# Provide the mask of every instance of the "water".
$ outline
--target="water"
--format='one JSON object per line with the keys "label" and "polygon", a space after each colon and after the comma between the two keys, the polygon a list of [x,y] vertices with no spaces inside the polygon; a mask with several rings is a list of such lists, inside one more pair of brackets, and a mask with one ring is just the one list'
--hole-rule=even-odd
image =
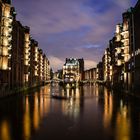
{"label": "water", "polygon": [[[95,85],[86,85],[82,87],[74,89],[65,89],[65,90],[57,85],[52,86],[48,85],[36,90],[35,90],[28,94],[22,94],[6,99],[0,99],[0,140],[38,140],[57,139],[80,138],[99,140],[138,140],[140,137],[140,105],[139,101],[126,97],[120,96],[120,93],[114,94],[105,88],[101,86]],[[50,95],[52,92],[63,95],[70,96],[71,98],[67,100],[60,100],[51,98]]]}

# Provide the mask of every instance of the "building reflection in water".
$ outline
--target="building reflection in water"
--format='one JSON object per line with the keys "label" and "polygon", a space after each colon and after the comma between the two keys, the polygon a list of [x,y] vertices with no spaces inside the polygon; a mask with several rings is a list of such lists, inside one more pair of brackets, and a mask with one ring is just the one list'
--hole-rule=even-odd
{"label": "building reflection in water", "polygon": [[[18,139],[27,140],[32,140],[32,136],[42,129],[42,123],[46,127],[45,134],[53,133],[55,131],[50,129],[55,128],[62,123],[64,128],[62,129],[67,130],[68,123],[70,123],[70,126],[73,126],[72,121],[77,129],[78,130],[83,130],[88,132],[94,130],[95,134],[99,127],[108,137],[109,140],[111,134],[112,139],[117,140],[131,140],[136,134],[139,138],[139,114],[138,109],[139,105],[137,103],[137,107],[134,103],[131,103],[123,98],[117,96],[102,86],[94,85],[87,85],[75,88],[63,88],[58,86],[56,89],[60,94],[69,96],[73,98],[66,100],[57,100],[50,97],[51,91],[49,85],[43,87],[30,94],[27,94],[21,97],[13,98],[0,103],[0,140],[14,140]],[[76,135],[74,129],[72,134]],[[78,135],[81,135],[81,132],[78,132]],[[80,125],[76,125],[78,121]]]}
{"label": "building reflection in water", "polygon": [[49,98],[50,94],[50,86],[48,86],[50,85],[46,86],[40,89],[40,92],[35,92],[34,97],[34,104],[33,119],[33,126],[36,131],[38,129],[41,122],[43,118],[47,116],[47,115],[50,111],[50,96]]}
{"label": "building reflection in water", "polygon": [[36,91],[34,98],[34,105],[33,118],[33,124],[36,131],[39,127],[39,123],[40,119],[39,114],[39,104],[38,95]]}
{"label": "building reflection in water", "polygon": [[40,91],[40,96],[39,94],[40,98],[39,96],[40,102],[39,101],[40,112],[40,116],[42,120],[44,113],[44,111],[43,107],[44,101],[43,102],[44,97],[43,93],[44,93],[42,89]]}
{"label": "building reflection in water", "polygon": [[49,86],[50,85],[46,86],[40,89],[40,91],[34,93],[34,95],[30,96],[28,96],[28,95],[24,97],[25,99],[24,101],[23,99],[25,106],[23,118],[23,134],[25,138],[25,140],[29,140],[31,136],[31,132],[33,130],[31,130],[32,128],[37,131],[39,128],[41,122],[46,115],[47,117],[47,115],[50,111],[50,88]]}
{"label": "building reflection in water", "polygon": [[30,110],[29,97],[30,96],[26,96],[25,99],[25,109],[23,119],[23,133],[26,140],[29,140],[31,135],[31,121]]}
{"label": "building reflection in water", "polygon": [[[130,128],[131,130],[130,114],[129,116],[130,111],[128,107],[124,102],[121,98],[121,101],[118,97],[117,100],[111,93],[108,89],[104,88],[104,97],[103,101],[104,105],[103,122],[104,127],[106,130],[107,131],[113,131],[115,138],[115,140],[130,140],[131,138],[131,133]],[[108,129],[111,128],[112,130]]]}
{"label": "building reflection in water", "polygon": [[105,88],[104,89],[104,127],[107,128],[108,128],[109,124],[110,125],[112,117],[113,109],[113,97],[109,90]]}
{"label": "building reflection in water", "polygon": [[1,124],[0,125],[0,140],[11,140],[10,135],[10,126],[8,125],[10,125],[8,121],[7,120],[3,120]]}
{"label": "building reflection in water", "polygon": [[130,110],[129,110],[128,106],[123,103],[123,100],[120,100],[120,104],[116,117],[116,125],[115,129],[116,135],[115,133],[116,137],[116,140],[130,140],[131,138],[131,133],[130,128],[131,128],[130,113],[129,115]]}
{"label": "building reflection in water", "polygon": [[78,87],[74,88],[70,88],[62,89],[62,94],[64,94],[68,96],[68,97],[72,97],[70,99],[66,101],[64,99],[62,102],[62,110],[63,114],[71,118],[76,119],[79,117],[80,113],[81,110],[80,110],[83,103],[82,97],[83,93],[82,88],[78,89],[80,88]]}
{"label": "building reflection in water", "polygon": [[44,113],[44,117],[47,116],[50,111],[50,85],[48,85],[43,88],[44,89],[43,94],[44,92],[44,98],[42,97],[44,99],[43,102]]}

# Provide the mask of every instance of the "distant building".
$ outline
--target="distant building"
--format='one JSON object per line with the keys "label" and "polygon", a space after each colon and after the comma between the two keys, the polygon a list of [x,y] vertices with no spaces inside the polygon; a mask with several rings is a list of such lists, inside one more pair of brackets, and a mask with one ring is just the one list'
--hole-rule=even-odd
{"label": "distant building", "polygon": [[96,68],[92,68],[84,71],[85,79],[86,80],[88,80],[90,82],[96,82],[97,78],[97,69]]}
{"label": "distant building", "polygon": [[84,78],[84,59],[82,58],[77,60],[79,61],[79,70],[80,76],[80,80],[83,80]]}
{"label": "distant building", "polygon": [[38,69],[39,67],[39,58],[38,57],[39,53],[38,42],[33,39],[31,39],[31,45],[30,43],[31,48],[30,53],[31,51],[30,62],[30,76],[29,77],[30,81],[29,79],[30,83],[30,86],[34,86],[38,85],[39,79]]}
{"label": "distant building", "polygon": [[[103,81],[103,64],[104,63],[100,62],[97,64],[96,73],[96,80]],[[95,68],[94,67],[94,69],[95,69]],[[94,79],[95,79],[95,78],[94,77]]]}
{"label": "distant building", "polygon": [[77,82],[82,80],[84,76],[84,60],[82,59],[70,58],[66,58],[66,61],[63,67],[63,79],[67,82]]}
{"label": "distant building", "polygon": [[112,71],[111,56],[111,52],[109,47],[107,48],[106,49],[102,58],[103,66],[103,79],[104,81],[107,85],[111,85],[110,84],[112,80]]}

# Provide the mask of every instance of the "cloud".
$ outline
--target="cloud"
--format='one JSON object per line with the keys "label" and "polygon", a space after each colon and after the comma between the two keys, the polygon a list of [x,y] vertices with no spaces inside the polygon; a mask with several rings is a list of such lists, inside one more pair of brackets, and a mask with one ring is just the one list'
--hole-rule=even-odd
{"label": "cloud", "polygon": [[96,67],[97,64],[98,63],[92,60],[86,60],[84,61],[85,65],[85,69],[88,69]]}
{"label": "cloud", "polygon": [[29,0],[14,0],[13,3],[17,10],[17,18],[24,24],[22,25],[27,25],[31,27],[31,33],[33,37],[39,42],[41,48],[46,52],[50,59],[50,61],[54,69],[60,68],[63,64],[66,57],[74,57],[79,58],[83,57],[84,59],[89,60],[89,64],[94,63],[100,61],[103,54],[103,50],[105,49],[108,44],[108,42],[112,37],[114,33],[115,29],[115,25],[119,22],[121,22],[121,15],[126,9],[130,7],[135,0]]}
{"label": "cloud", "polygon": [[[65,62],[65,60],[59,58],[54,56],[48,56],[50,61],[52,62],[51,65],[51,66],[55,72],[56,71],[59,69],[63,69],[62,68]],[[85,69],[89,69],[95,67],[96,67],[97,64],[98,63],[92,60],[86,60],[88,59],[84,60]]]}
{"label": "cloud", "polygon": [[62,69],[62,67],[64,63],[65,62],[57,57],[53,56],[50,56],[48,57],[51,62],[51,66],[55,72],[57,69]]}

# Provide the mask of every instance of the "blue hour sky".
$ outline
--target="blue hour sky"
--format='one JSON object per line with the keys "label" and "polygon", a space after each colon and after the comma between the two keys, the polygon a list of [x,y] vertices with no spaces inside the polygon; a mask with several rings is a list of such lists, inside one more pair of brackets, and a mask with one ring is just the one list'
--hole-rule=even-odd
{"label": "blue hour sky", "polygon": [[104,50],[108,45],[108,41],[112,38],[115,30],[115,26],[117,23],[121,23],[122,19],[122,13],[126,11],[129,7],[133,7],[136,4],[137,0],[13,0],[12,4],[15,8],[17,12],[17,20],[21,21],[22,24],[30,27],[31,31],[30,31],[33,38],[39,42],[39,46],[46,54],[50,61],[51,65],[54,70],[61,68],[65,61],[65,58],[68,57],[85,58],[85,65],[86,69],[90,68],[95,67],[98,62],[101,61],[102,55],[103,57]]}

